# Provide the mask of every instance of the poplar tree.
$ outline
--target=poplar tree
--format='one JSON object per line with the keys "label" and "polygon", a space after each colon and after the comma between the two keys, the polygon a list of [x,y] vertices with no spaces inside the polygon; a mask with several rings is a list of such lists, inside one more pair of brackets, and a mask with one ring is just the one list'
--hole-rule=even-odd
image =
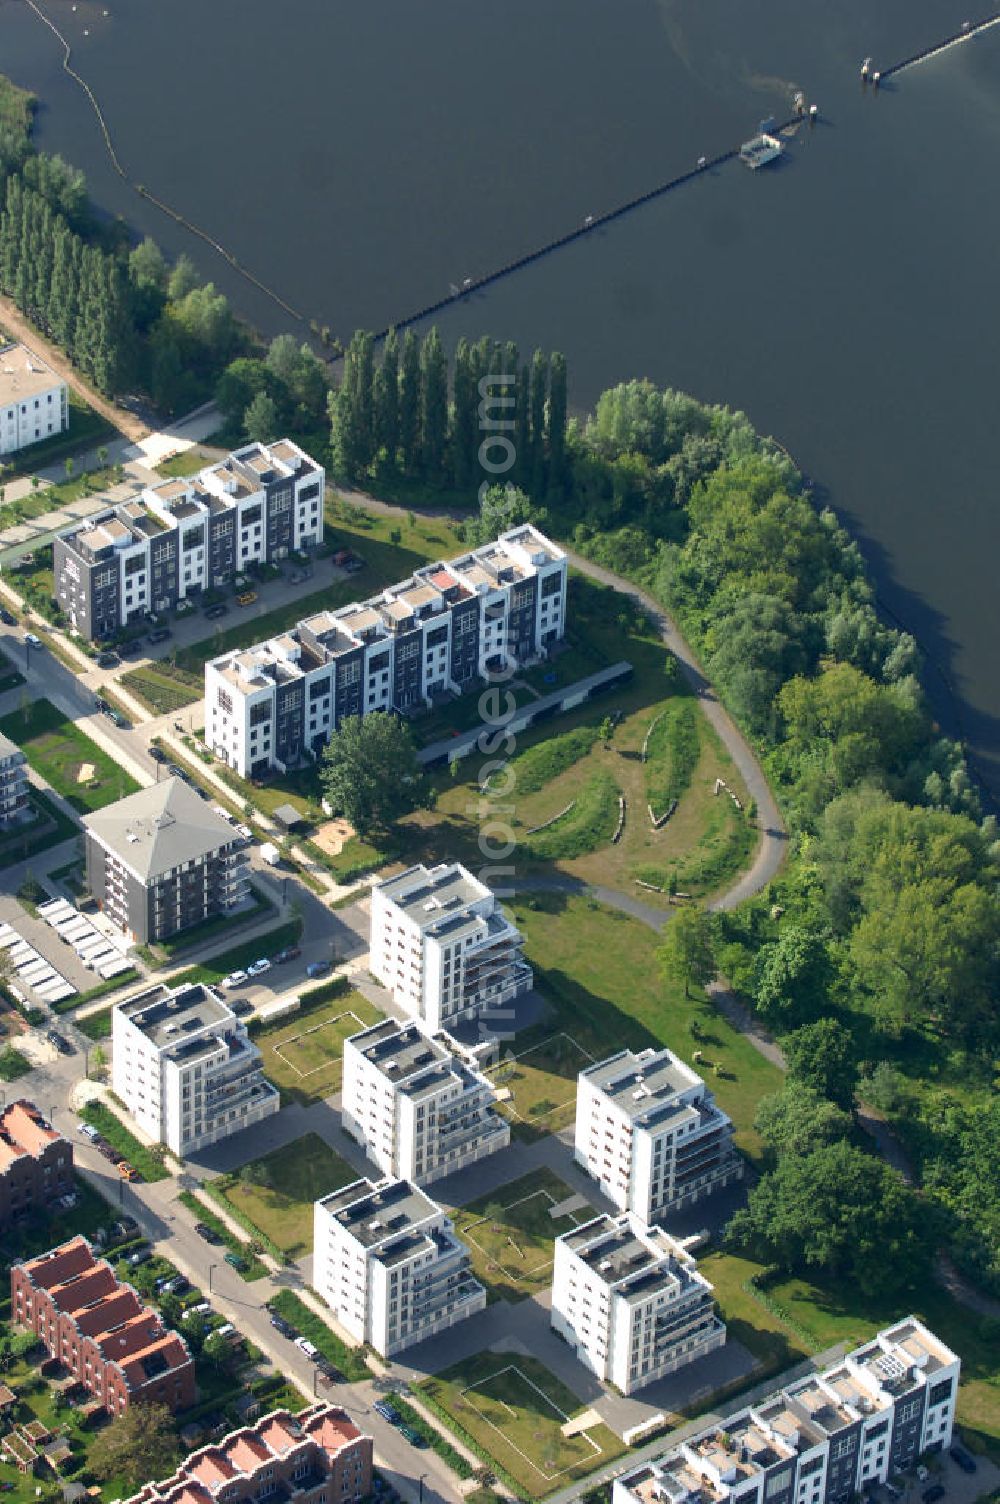
{"label": "poplar tree", "polygon": [[396,331],[390,328],[385,340],[382,361],[374,379],[374,446],[376,454],[384,453],[386,465],[391,469],[396,468],[400,426],[399,399],[399,346]]}
{"label": "poplar tree", "polygon": [[431,479],[437,481],[444,477],[448,435],[448,371],[446,358],[437,329],[433,327],[425,338],[421,350],[421,411],[422,433],[421,454],[424,472]]}
{"label": "poplar tree", "polygon": [[452,450],[454,483],[456,488],[464,491],[474,486],[477,478],[477,454],[479,445],[477,353],[463,336],[457,344],[454,361]]}
{"label": "poplar tree", "polygon": [[420,345],[412,330],[407,330],[402,346],[399,391],[399,436],[404,468],[411,475],[419,468],[421,441],[421,378]]}
{"label": "poplar tree", "polygon": [[532,360],[530,386],[531,461],[530,484],[530,493],[537,505],[545,495],[545,423],[548,374],[548,362],[541,349],[536,349]]}
{"label": "poplar tree", "polygon": [[550,356],[549,379],[549,398],[547,424],[547,440],[549,467],[549,488],[556,497],[561,496],[564,492],[566,481],[566,431],[568,400],[567,393],[567,368],[565,356],[557,351]]}

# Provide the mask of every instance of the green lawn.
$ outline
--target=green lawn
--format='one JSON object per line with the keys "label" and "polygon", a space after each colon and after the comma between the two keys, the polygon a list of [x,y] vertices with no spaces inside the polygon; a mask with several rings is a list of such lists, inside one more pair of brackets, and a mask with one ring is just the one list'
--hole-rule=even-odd
{"label": "green lawn", "polygon": [[344,1040],[350,1035],[380,1021],[382,1015],[360,993],[345,988],[341,995],[317,1007],[275,1021],[272,1025],[253,1029],[252,1038],[262,1052],[264,1075],[281,1089],[282,1101],[306,1104],[329,1096],[340,1089],[342,1074],[342,1053]]}
{"label": "green lawn", "polygon": [[[526,1131],[526,1136],[535,1136],[535,1132],[558,1133],[575,1121],[576,1084],[579,1072],[594,1063],[596,1058],[567,1031],[556,1031],[544,1036],[536,1029],[523,1038],[532,1041],[523,1047],[519,1038],[502,1061],[487,1072],[497,1088],[511,1095],[505,1106],[506,1113]],[[614,1046],[608,1041],[605,1051],[611,1053]]]}
{"label": "green lawn", "polygon": [[508,1474],[518,1488],[531,1498],[540,1498],[581,1479],[622,1454],[625,1445],[603,1424],[569,1437],[562,1435],[563,1424],[583,1409],[581,1399],[535,1358],[517,1353],[482,1352],[419,1384],[417,1394],[429,1397]]}
{"label": "green lawn", "polygon": [[[211,1183],[212,1190],[252,1223],[288,1256],[298,1258],[313,1250],[313,1202],[356,1179],[358,1173],[314,1132],[308,1134],[242,1168],[240,1175],[220,1177]],[[252,1181],[243,1178],[247,1173],[260,1178]]]}
{"label": "green lawn", "polygon": [[0,719],[0,730],[23,749],[31,766],[80,813],[93,812],[138,790],[139,784],[47,699],[32,702]]}
{"label": "green lawn", "polygon": [[295,1327],[299,1334],[309,1339],[325,1357],[342,1371],[349,1382],[355,1383],[370,1378],[371,1374],[360,1350],[349,1346],[292,1290],[282,1289],[268,1302],[270,1307]]}
{"label": "green lawn", "polygon": [[[28,1218],[5,1230],[0,1255],[0,1267],[6,1283],[6,1269],[13,1260],[33,1257],[80,1234],[91,1237],[98,1228],[107,1228],[119,1214],[80,1174],[75,1174],[76,1205],[72,1209],[55,1212],[49,1207],[41,1208]],[[5,1299],[10,1297],[8,1282]]]}
{"label": "green lawn", "polygon": [[194,446],[169,457],[156,467],[158,474],[165,478],[186,477],[195,473],[211,463],[211,458],[198,447]]}
{"label": "green lawn", "polygon": [[33,1067],[28,1059],[12,1045],[9,1044],[0,1049],[0,1081],[7,1082],[12,1082],[31,1071]]}
{"label": "green lawn", "polygon": [[110,1109],[100,1102],[94,1101],[85,1105],[80,1111],[81,1118],[95,1127],[114,1149],[123,1155],[142,1175],[146,1181],[153,1182],[168,1178],[168,1173],[157,1155],[143,1145]]}
{"label": "green lawn", "polygon": [[29,793],[29,804],[37,817],[34,821],[20,826],[0,839],[0,867],[20,861],[25,861],[31,856],[42,852],[78,834],[79,828],[72,819],[63,813],[47,796],[33,787]]}
{"label": "green lawn", "polygon": [[[512,916],[526,939],[527,956],[534,968],[537,987],[552,1006],[550,1015],[533,1029],[518,1035],[508,1059],[518,1071],[537,1070],[546,1080],[531,1084],[532,1101],[543,1091],[552,1102],[569,1101],[572,1082],[585,1054],[601,1059],[621,1049],[666,1045],[689,1064],[696,1047],[704,1057],[698,1068],[724,1110],[734,1119],[738,1147],[756,1157],[761,1145],[751,1125],[759,1098],[780,1088],[783,1075],[713,1009],[703,994],[687,997],[683,988],[662,978],[657,958],[659,935],[639,921],[581,897],[545,893],[509,904]],[[545,1059],[554,1036],[567,1035],[574,1043],[554,1065]],[[689,1030],[693,1020],[701,1029],[697,1041]],[[542,1119],[541,1128],[550,1132],[548,1120]],[[716,1064],[726,1073],[714,1075]]]}
{"label": "green lawn", "polygon": [[204,677],[164,664],[136,668],[121,676],[122,686],[155,715],[174,713],[186,707],[201,697],[204,691]]}
{"label": "green lawn", "polygon": [[550,1286],[555,1238],[596,1216],[595,1209],[586,1203],[554,1219],[551,1210],[576,1195],[571,1188],[547,1167],[542,1167],[457,1210],[453,1218],[458,1235],[469,1245],[474,1274],[488,1289],[491,1299],[521,1300]]}

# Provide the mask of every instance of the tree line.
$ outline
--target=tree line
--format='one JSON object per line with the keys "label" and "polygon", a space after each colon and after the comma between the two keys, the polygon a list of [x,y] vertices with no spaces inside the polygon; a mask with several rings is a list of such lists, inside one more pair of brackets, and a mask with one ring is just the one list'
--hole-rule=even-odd
{"label": "tree line", "polygon": [[568,479],[567,434],[567,371],[565,357],[536,350],[529,361],[521,359],[517,346],[485,337],[473,342],[460,338],[450,364],[436,327],[421,339],[410,329],[401,338],[391,329],[376,362],[373,335],[357,331],[345,353],[341,383],[329,396],[333,470],[353,480],[388,474],[404,475],[433,487],[468,492],[498,476],[542,501],[549,495],[562,495]]}

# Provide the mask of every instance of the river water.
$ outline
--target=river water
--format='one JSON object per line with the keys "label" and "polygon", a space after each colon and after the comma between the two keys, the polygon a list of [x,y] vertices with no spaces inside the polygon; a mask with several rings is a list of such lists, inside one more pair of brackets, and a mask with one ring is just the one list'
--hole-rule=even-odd
{"label": "river water", "polygon": [[865,546],[884,606],[918,636],[929,658],[928,686],[943,725],[966,735],[983,778],[1000,791],[1000,683],[995,664],[1000,496],[995,459],[1000,313],[995,281],[1000,230],[1000,25],[898,75],[875,96],[857,78],[864,55],[885,66],[956,30],[969,13],[964,0],[536,0],[474,6],[462,0],[120,0],[39,0],[73,46],[73,63],[95,90],[127,172],[224,244],[303,318],[298,322],[115,176],[89,102],[61,67],[62,47],[22,0],[0,0],[0,68],[41,96],[37,142],[84,168],[96,202],[154,235],[171,254],[184,249],[264,331],[325,324],[344,337],[359,325],[380,328],[498,265],[736,144],[772,113],[784,118],[797,88],[821,110],[816,128],[803,127],[779,165],[755,174],[729,163],[437,316],[445,338],[484,333],[567,352],[573,405],[584,408],[610,382],[640,374],[746,410],[758,426],[780,438]]}

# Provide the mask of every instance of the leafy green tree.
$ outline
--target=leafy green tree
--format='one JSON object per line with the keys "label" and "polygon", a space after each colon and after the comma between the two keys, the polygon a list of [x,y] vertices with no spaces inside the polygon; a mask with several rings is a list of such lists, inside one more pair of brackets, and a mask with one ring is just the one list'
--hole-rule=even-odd
{"label": "leafy green tree", "polygon": [[804,1085],[847,1111],[852,1111],[858,1075],[857,1063],[851,1033],[836,1019],[825,1018],[802,1026],[788,1035],[783,1044],[790,1080]]}
{"label": "leafy green tree", "polygon": [[274,441],[278,436],[278,415],[276,403],[265,391],[259,391],[244,413],[243,422],[244,433],[248,441],[266,443]]}
{"label": "leafy green tree", "polygon": [[566,436],[568,405],[567,380],[567,366],[565,356],[557,351],[551,354],[549,366],[549,399],[546,429],[549,461],[549,488],[558,497],[564,493],[568,477],[568,469],[566,447]]}
{"label": "leafy green tree", "polygon": [[261,392],[273,397],[275,389],[272,374],[264,363],[256,358],[241,356],[232,361],[221,374],[215,388],[215,400],[228,425],[242,424],[246,411]]}
{"label": "leafy green tree", "polygon": [[659,953],[661,967],[667,979],[677,984],[683,984],[685,995],[689,997],[692,984],[699,988],[706,987],[715,975],[714,937],[712,919],[702,908],[691,906],[677,910],[669,923]]}
{"label": "leafy green tree", "polygon": [[165,259],[160,249],[151,237],[146,236],[141,243],[130,252],[128,260],[130,278],[135,286],[140,289],[151,288],[161,293],[166,293],[168,276]]}
{"label": "leafy green tree", "polygon": [[803,1155],[849,1136],[852,1128],[851,1115],[801,1081],[794,1078],[787,1080],[781,1091],[760,1099],[754,1119],[754,1127],[777,1158],[792,1154]]}
{"label": "leafy green tree", "polygon": [[478,452],[480,440],[478,412],[479,400],[477,366],[477,355],[463,335],[455,349],[453,386],[454,402],[452,445],[454,484],[458,490],[470,490],[478,479]]}
{"label": "leafy green tree", "polygon": [[370,333],[357,330],[345,354],[341,386],[329,399],[333,421],[332,440],[335,467],[348,476],[356,476],[368,469],[374,459],[373,388],[373,341]]}
{"label": "leafy green tree", "polygon": [[385,340],[381,364],[375,374],[373,402],[374,408],[374,446],[376,454],[383,456],[385,465],[391,470],[396,468],[400,438],[399,369],[399,348],[398,337],[394,329],[390,329]]}
{"label": "leafy green tree", "polygon": [[395,821],[419,806],[423,796],[423,784],[415,745],[408,726],[398,718],[379,712],[363,717],[348,717],[331,738],[323,754],[320,776],[326,795],[333,807],[344,815],[360,835],[388,831]]}
{"label": "leafy green tree", "polygon": [[540,499],[546,494],[546,463],[545,444],[546,406],[548,379],[548,360],[539,348],[533,354],[530,378],[530,442],[531,464],[529,489],[533,497]]}
{"label": "leafy green tree", "polygon": [[776,941],[764,944],[757,953],[753,986],[753,997],[756,1008],[771,1025],[787,1027],[791,1023],[801,1023],[822,1010],[834,976],[827,941],[816,930],[785,922]]}
{"label": "leafy green tree", "polygon": [[540,514],[526,494],[511,484],[494,484],[481,493],[479,515],[465,523],[465,539],[471,546],[478,546],[495,539],[502,533],[527,521],[537,521]]}
{"label": "leafy green tree", "polygon": [[177,259],[170,271],[167,281],[167,296],[171,302],[178,303],[199,285],[199,278],[193,263],[186,254],[182,253]]}
{"label": "leafy green tree", "polygon": [[134,1488],[152,1478],[163,1478],[171,1473],[180,1457],[180,1449],[171,1414],[164,1404],[132,1404],[96,1434],[90,1447],[89,1464],[94,1473],[101,1479],[121,1478]]}
{"label": "leafy green tree", "polygon": [[430,480],[439,481],[444,478],[448,435],[448,370],[446,357],[436,326],[424,339],[421,349],[421,392],[422,460],[424,472]]}
{"label": "leafy green tree", "polygon": [[405,472],[413,475],[419,467],[421,450],[421,384],[420,343],[412,330],[407,330],[403,341],[400,364],[399,395],[399,439]]}
{"label": "leafy green tree", "polygon": [[787,1272],[823,1276],[849,1283],[870,1299],[888,1297],[927,1278],[932,1230],[927,1210],[893,1170],[882,1161],[841,1140],[805,1154],[788,1154],[750,1190],[747,1207],[734,1215],[726,1232],[730,1247],[749,1250]]}

